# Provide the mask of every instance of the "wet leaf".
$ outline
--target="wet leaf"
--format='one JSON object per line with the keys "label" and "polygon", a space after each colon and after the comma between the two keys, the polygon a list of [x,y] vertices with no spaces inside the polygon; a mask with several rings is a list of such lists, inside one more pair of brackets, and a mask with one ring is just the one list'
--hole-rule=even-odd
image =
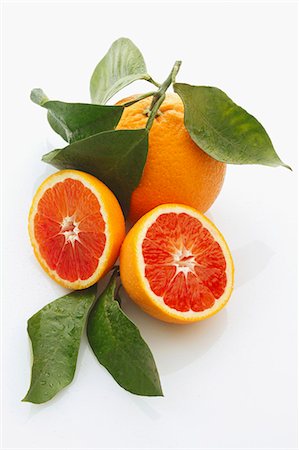
{"label": "wet leaf", "polygon": [[89,316],[87,327],[87,334],[89,342],[99,362],[107,369],[121,387],[135,394],[147,396],[163,396],[158,373],[153,356],[149,348],[141,336],[137,328],[122,311],[116,297],[116,282],[114,275],[110,282],[95,304]]}
{"label": "wet leaf", "polygon": [[72,381],[74,377],[82,332],[85,324],[88,312],[95,298],[96,292],[96,287],[94,287],[79,291],[75,291],[60,298],[47,305],[39,311],[28,320],[28,333],[32,343],[33,361],[30,387],[23,401],[34,403],[43,403],[49,400]]}

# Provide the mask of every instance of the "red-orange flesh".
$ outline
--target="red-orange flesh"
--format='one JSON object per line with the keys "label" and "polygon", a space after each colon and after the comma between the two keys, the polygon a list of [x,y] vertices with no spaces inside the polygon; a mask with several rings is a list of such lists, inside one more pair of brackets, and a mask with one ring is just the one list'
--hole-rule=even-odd
{"label": "red-orange flesh", "polygon": [[85,280],[92,276],[98,265],[99,259],[103,253],[106,244],[105,223],[101,211],[101,207],[97,198],[81,181],[68,178],[46,190],[39,202],[34,220],[34,233],[40,252],[50,269],[55,271],[63,279],[72,282],[79,279]]}
{"label": "red-orange flesh", "polygon": [[224,292],[227,283],[226,270],[226,262],[221,248],[212,235],[202,224],[199,220],[185,213],[171,213],[160,214],[148,230],[142,244],[142,250],[145,266],[145,275],[154,294],[163,298],[164,303],[175,310],[183,312],[191,310],[199,312],[212,307],[217,299],[221,297]]}

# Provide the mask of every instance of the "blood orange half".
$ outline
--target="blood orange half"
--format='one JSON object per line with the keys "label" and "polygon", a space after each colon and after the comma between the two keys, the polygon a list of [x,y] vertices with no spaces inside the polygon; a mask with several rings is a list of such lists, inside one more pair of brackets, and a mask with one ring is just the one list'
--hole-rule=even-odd
{"label": "blood orange half", "polygon": [[70,289],[82,289],[92,285],[102,276],[110,270],[118,256],[120,247],[125,235],[125,227],[124,218],[119,204],[113,193],[100,181],[91,175],[75,170],[63,170],[52,175],[43,182],[35,194],[29,214],[29,234],[36,257],[46,272],[61,285]]}
{"label": "blood orange half", "polygon": [[234,271],[232,258],[228,247],[222,235],[210,220],[193,208],[186,206],[174,204],[168,204],[159,206],[148,213],[139,220],[129,232],[124,241],[121,249],[120,264],[121,277],[123,285],[130,297],[148,313],[155,317],[168,322],[185,323],[201,320],[211,316],[221,309],[227,303],[233,288],[233,277]]}

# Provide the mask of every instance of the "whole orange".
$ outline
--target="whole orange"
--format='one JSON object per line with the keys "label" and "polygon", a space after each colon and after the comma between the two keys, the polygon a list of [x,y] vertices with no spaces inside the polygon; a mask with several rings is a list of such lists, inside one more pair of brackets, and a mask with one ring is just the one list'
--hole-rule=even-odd
{"label": "whole orange", "polygon": [[[133,193],[131,199],[129,218],[132,222],[136,222],[143,215],[160,204],[177,203],[188,205],[203,213],[212,205],[219,193],[223,184],[226,168],[226,164],[215,160],[207,154],[194,143],[184,125],[184,106],[179,96],[174,93],[167,93],[166,97],[159,110],[149,134],[149,144],[148,155],[140,183]],[[146,114],[153,98],[149,97],[125,108],[119,123],[116,129],[133,129],[144,128],[148,119]],[[132,100],[137,96],[133,96],[117,102],[121,104]]]}

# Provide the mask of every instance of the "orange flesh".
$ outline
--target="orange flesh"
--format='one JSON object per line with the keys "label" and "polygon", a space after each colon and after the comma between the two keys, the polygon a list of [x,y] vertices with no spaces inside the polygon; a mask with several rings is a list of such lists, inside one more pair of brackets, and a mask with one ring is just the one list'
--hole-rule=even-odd
{"label": "orange flesh", "polygon": [[105,223],[101,211],[101,207],[96,197],[81,181],[68,178],[46,190],[39,202],[34,220],[34,233],[40,252],[50,269],[55,271],[63,279],[72,282],[79,279],[85,280],[92,276],[97,268],[99,259],[103,253],[106,244]]}
{"label": "orange flesh", "polygon": [[162,297],[165,304],[174,309],[183,312],[191,310],[199,312],[212,307],[217,299],[221,297],[224,292],[227,283],[226,270],[226,262],[221,248],[209,231],[205,228],[199,220],[184,213],[166,213],[160,215],[148,230],[142,244],[142,250],[145,266],[145,275],[153,292],[158,296]]}

